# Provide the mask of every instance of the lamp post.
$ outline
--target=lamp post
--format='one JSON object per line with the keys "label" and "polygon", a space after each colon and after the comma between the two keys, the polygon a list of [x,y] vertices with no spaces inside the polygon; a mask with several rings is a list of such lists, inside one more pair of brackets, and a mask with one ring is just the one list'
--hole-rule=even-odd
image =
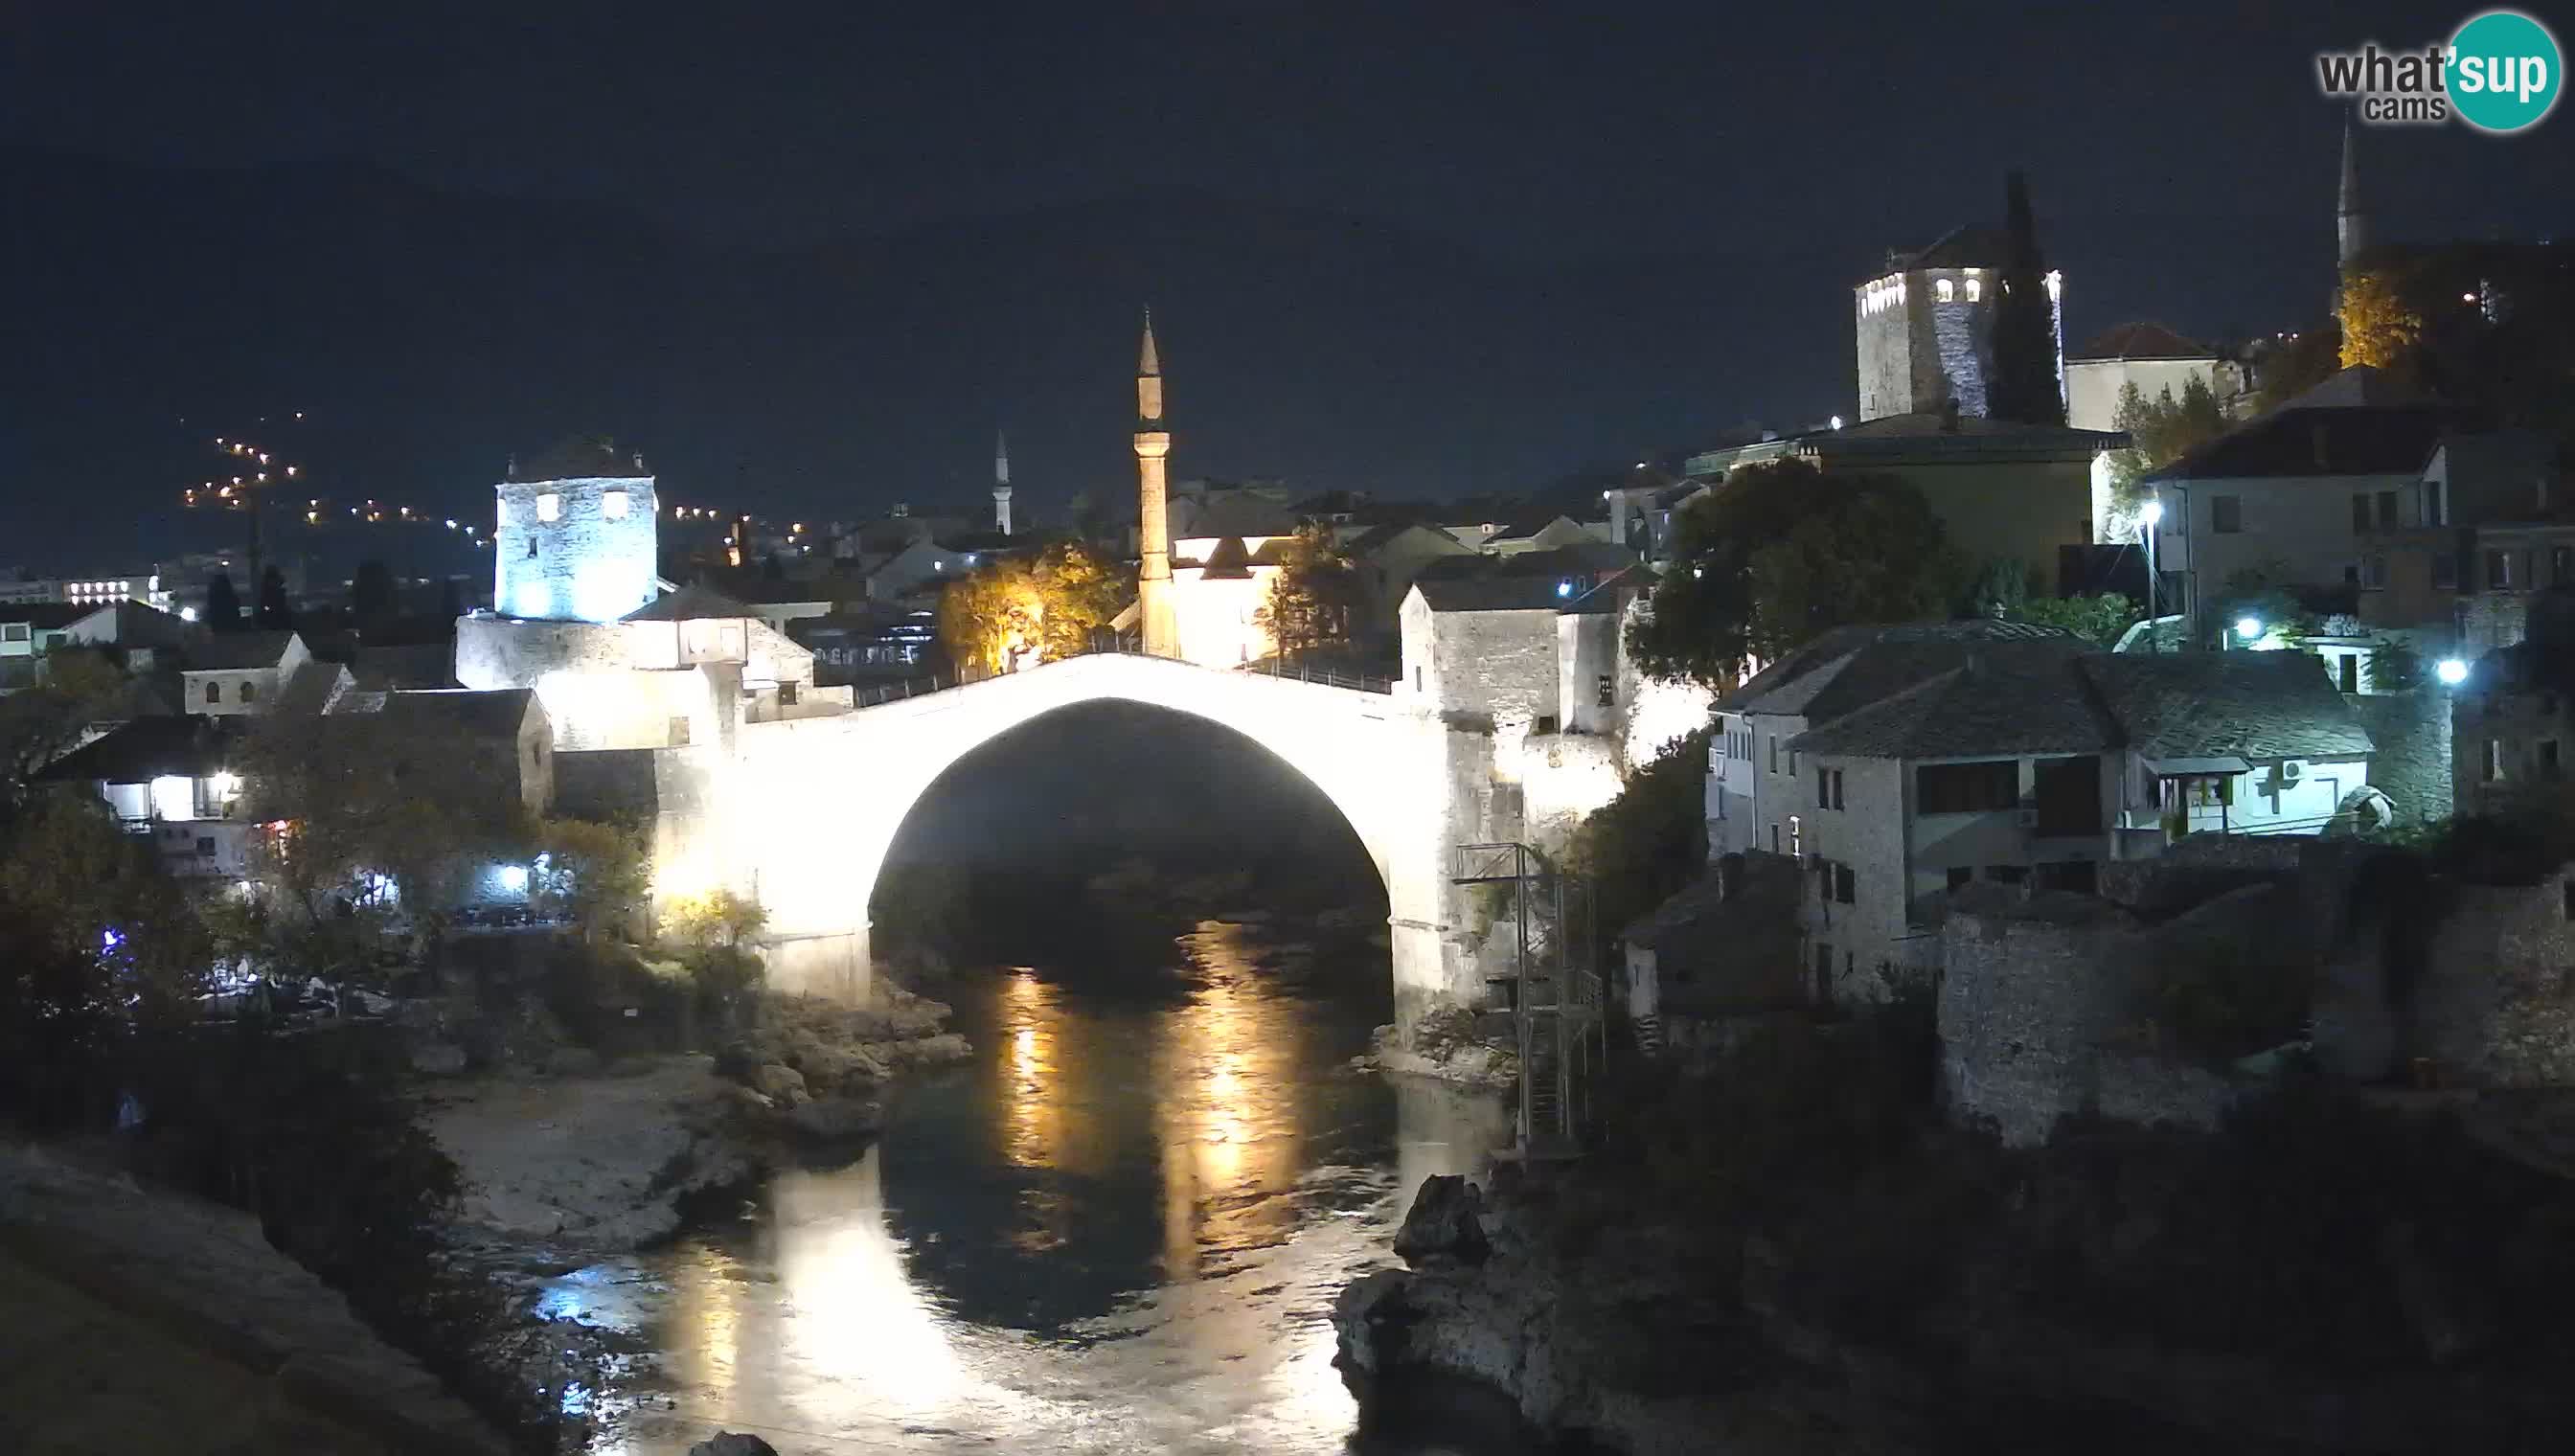
{"label": "lamp post", "polygon": [[2156,539],[2165,512],[2159,496],[2145,503],[2140,513],[2142,523],[2148,582],[2148,652],[2159,651],[2159,580]]}

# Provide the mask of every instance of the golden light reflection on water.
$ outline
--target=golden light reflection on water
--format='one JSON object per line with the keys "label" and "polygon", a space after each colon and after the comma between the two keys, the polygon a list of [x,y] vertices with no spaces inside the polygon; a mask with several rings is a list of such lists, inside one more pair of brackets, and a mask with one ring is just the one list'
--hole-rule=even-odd
{"label": "golden light reflection on water", "polygon": [[1292,1000],[1265,993],[1244,926],[1211,922],[1186,940],[1204,982],[1185,1005],[1168,1014],[1153,1045],[1154,1120],[1164,1186],[1166,1278],[1187,1278],[1202,1270],[1208,1255],[1252,1248],[1284,1234],[1294,1219],[1293,1209],[1278,1197],[1295,1187],[1304,1128],[1296,1088],[1303,1027]]}

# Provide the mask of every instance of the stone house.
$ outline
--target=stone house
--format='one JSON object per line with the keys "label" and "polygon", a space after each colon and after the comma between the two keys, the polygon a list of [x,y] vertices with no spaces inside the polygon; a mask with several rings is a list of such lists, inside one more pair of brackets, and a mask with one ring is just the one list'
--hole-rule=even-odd
{"label": "stone house", "polygon": [[247,870],[245,843],[251,827],[236,816],[241,781],[235,770],[238,739],[228,719],[202,715],[168,715],[133,719],[50,764],[40,776],[50,782],[82,784],[108,805],[127,832],[150,839],[166,869],[181,876],[239,876]]}
{"label": "stone house", "polygon": [[558,446],[496,486],[497,507],[494,540],[496,610],[514,619],[613,622],[653,599],[656,589],[659,501],[640,455],[618,453],[606,440],[575,440]]}
{"label": "stone house", "polygon": [[1796,907],[1800,891],[1797,865],[1780,856],[1755,853],[1722,856],[1701,878],[1623,928],[1617,989],[1640,1049],[1650,1052],[1669,1046],[1688,1050],[1721,1039],[1724,1022],[1800,1007],[1806,1001],[1797,971]]}
{"label": "stone house", "polygon": [[2483,655],[2469,667],[2468,676],[2451,694],[2453,781],[2461,810],[2491,814],[2537,794],[2563,788],[2575,749],[2575,671],[2558,636],[2543,629],[2542,635]]}
{"label": "stone house", "polygon": [[1472,551],[1447,532],[1418,523],[1380,525],[1351,535],[1341,545],[1356,570],[1360,600],[1355,634],[1364,645],[1389,642],[1398,637],[1400,612],[1415,580],[1426,565],[1446,558],[1472,556]]}
{"label": "stone house", "polygon": [[2066,421],[2073,428],[2108,432],[2119,429],[2116,418],[2121,395],[2132,384],[2150,405],[2166,392],[2178,402],[2193,380],[2209,388],[2214,399],[2219,384],[2217,351],[2155,322],[2129,322],[2104,331],[2067,356],[2064,367]]}
{"label": "stone house", "polygon": [[[2104,862],[2153,856],[2186,834],[2320,834],[2366,782],[2372,739],[2314,659],[2287,653],[2132,655],[2085,653],[2061,638],[1985,642],[1932,673],[1898,685],[1896,669],[1938,662],[1918,644],[1875,644],[1833,675],[1847,698],[1822,690],[1805,699],[1806,728],[1779,741],[1774,715],[1767,746],[1785,748],[1784,773],[1756,766],[1808,883],[1800,914],[1811,993],[1819,1000],[1876,1000],[1931,977],[1943,952],[1936,932],[1950,893],[1981,881],[2088,891]],[[1892,689],[1848,705],[1871,680]]]}
{"label": "stone house", "polygon": [[2473,653],[2511,645],[2524,635],[2530,594],[2575,583],[2575,509],[2555,462],[2556,440],[2540,431],[2502,431],[2445,434],[2436,444],[2415,486],[2352,508],[2356,527],[2367,509],[2371,526],[2361,537],[2359,617],[2372,628],[2402,632],[2430,655]]}
{"label": "stone house", "polygon": [[257,713],[277,704],[290,677],[313,660],[301,636],[289,629],[215,634],[187,650],[182,675],[184,711],[218,717]]}

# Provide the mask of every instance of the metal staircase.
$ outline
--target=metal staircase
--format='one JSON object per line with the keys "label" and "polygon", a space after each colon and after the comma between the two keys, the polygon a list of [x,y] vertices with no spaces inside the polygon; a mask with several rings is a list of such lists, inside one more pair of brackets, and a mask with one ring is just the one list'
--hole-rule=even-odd
{"label": "metal staircase", "polygon": [[1482,896],[1492,916],[1491,930],[1509,934],[1510,960],[1487,972],[1487,1009],[1511,1014],[1519,1060],[1518,1152],[1528,1160],[1568,1158],[1580,1152],[1582,1131],[1591,1118],[1590,1086],[1606,1055],[1601,979],[1590,966],[1590,899],[1586,886],[1547,861],[1532,845],[1506,842],[1458,844],[1453,881]]}

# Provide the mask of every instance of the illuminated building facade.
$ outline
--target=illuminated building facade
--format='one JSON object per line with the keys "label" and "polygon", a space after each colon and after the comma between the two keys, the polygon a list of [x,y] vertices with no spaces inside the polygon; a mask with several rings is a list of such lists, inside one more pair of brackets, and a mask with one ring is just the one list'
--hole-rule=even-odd
{"label": "illuminated building facade", "polygon": [[[1860,421],[1903,415],[1937,415],[1952,401],[1963,416],[1982,417],[1988,413],[1988,391],[1994,365],[1992,335],[2008,244],[2000,233],[1960,228],[1915,254],[1889,254],[1884,273],[1853,288]],[[2062,275],[2052,271],[2044,277],[2051,305],[2052,350],[2061,393],[2063,384]]]}
{"label": "illuminated building facade", "polygon": [[612,623],[644,607],[655,596],[658,504],[653,481],[638,454],[621,460],[604,440],[562,448],[497,486],[495,608],[501,615],[522,620]]}

